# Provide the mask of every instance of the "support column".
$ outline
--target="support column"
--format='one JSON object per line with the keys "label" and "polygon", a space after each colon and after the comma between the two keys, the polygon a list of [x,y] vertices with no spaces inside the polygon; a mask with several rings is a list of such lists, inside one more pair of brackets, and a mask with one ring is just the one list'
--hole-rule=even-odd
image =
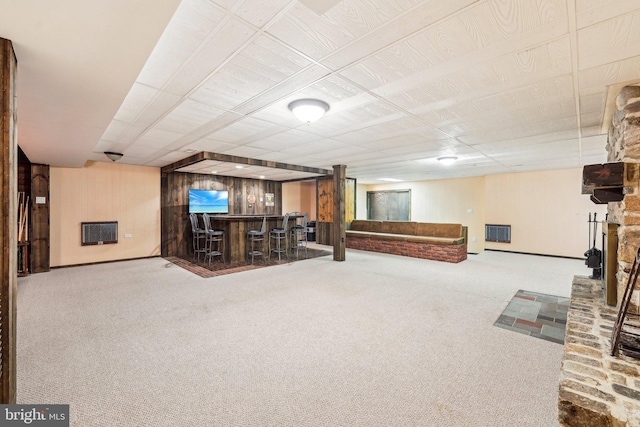
{"label": "support column", "polygon": [[345,203],[346,197],[346,165],[333,165],[333,215],[332,230],[333,256],[335,261],[345,261],[346,215]]}
{"label": "support column", "polygon": [[[50,169],[49,165],[37,164],[32,164],[31,167],[31,218],[32,229],[30,236],[30,255],[31,273],[50,272]],[[37,202],[39,196],[44,202]]]}
{"label": "support column", "polygon": [[17,284],[17,151],[16,91],[15,93],[17,63],[11,41],[0,38],[0,146],[2,155],[0,161],[0,240],[2,240],[2,254],[0,261],[0,404],[16,404],[16,306]]}

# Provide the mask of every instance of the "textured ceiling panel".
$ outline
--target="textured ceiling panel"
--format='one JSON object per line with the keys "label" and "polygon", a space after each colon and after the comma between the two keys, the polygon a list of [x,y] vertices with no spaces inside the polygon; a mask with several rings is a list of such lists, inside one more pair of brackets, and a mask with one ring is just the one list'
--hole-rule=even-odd
{"label": "textured ceiling panel", "polygon": [[[51,82],[57,73],[76,73],[104,53],[95,48],[62,54],[59,62],[51,66],[41,48],[46,43],[31,40],[29,33],[11,29],[22,70],[21,87],[39,87],[41,92],[27,91],[21,103],[21,133],[27,154],[50,151],[33,141],[56,130],[55,120],[63,121],[68,142],[59,143],[62,155],[50,164],[60,165],[82,133],[75,130],[90,125],[104,135],[91,141],[94,150],[83,158],[105,161],[103,151],[123,151],[122,163],[162,166],[187,157],[197,150],[324,168],[346,163],[348,175],[362,182],[378,182],[378,178],[433,179],[580,166],[607,158],[604,144],[614,91],[640,79],[640,4],[635,0],[429,0],[183,0],[151,53],[139,60],[139,77],[119,92],[121,109],[111,108],[112,123],[87,122],[78,114],[75,122],[61,119],[66,106],[58,92],[45,90],[29,68],[48,68]],[[318,98],[330,104],[330,110],[317,123],[303,124],[286,108],[293,99]],[[92,86],[101,87],[105,78],[88,79],[65,94],[65,99],[86,96]],[[41,93],[58,94],[55,100],[61,115],[37,107]],[[444,169],[435,159],[443,155],[458,155],[459,163]],[[89,12],[80,5],[66,11],[77,21],[88,19]],[[31,17],[13,4],[7,14],[26,23]],[[93,103],[84,101],[86,111],[101,109],[103,101],[97,92]],[[74,38],[94,37],[96,43],[112,43],[96,34],[76,33]],[[0,28],[16,27],[0,16]],[[104,16],[104,23],[115,23],[115,17]],[[48,37],[56,38],[55,31],[73,31],[53,28]]]}

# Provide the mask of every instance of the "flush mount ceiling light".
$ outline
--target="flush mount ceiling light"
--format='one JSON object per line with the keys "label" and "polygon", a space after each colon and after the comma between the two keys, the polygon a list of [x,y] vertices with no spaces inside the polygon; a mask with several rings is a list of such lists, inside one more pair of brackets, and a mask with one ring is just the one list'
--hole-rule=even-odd
{"label": "flush mount ceiling light", "polygon": [[114,162],[121,159],[123,156],[123,154],[121,153],[112,152],[108,151],[109,152],[104,152],[104,153],[108,158]]}
{"label": "flush mount ceiling light", "polygon": [[437,161],[446,166],[453,164],[457,159],[457,157],[455,156],[445,156],[437,158]]}
{"label": "flush mount ceiling light", "polygon": [[330,108],[326,102],[315,99],[302,99],[291,102],[288,106],[289,110],[300,120],[308,124],[316,121],[322,117]]}

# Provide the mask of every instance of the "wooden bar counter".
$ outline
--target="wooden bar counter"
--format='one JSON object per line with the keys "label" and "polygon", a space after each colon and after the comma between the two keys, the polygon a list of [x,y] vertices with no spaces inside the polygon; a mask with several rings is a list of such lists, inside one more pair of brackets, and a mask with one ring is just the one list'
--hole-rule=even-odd
{"label": "wooden bar counter", "polygon": [[[224,230],[225,234],[225,248],[224,250],[226,262],[240,262],[246,260],[247,248],[247,232],[250,230],[260,230],[262,226],[262,222],[265,215],[226,215],[212,214],[210,218],[212,227],[216,229]],[[268,239],[269,231],[273,228],[281,226],[284,217],[277,215],[266,215],[267,220],[264,244],[265,257],[268,256]],[[290,216],[289,221],[291,222],[294,217]],[[289,228],[291,224],[286,227]]]}

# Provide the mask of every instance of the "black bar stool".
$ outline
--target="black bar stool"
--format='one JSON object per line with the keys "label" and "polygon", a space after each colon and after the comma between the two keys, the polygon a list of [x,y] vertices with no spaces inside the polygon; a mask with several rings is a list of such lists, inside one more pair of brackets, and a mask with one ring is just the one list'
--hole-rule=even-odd
{"label": "black bar stool", "polygon": [[[201,228],[199,224],[198,217],[196,213],[190,213],[189,216],[191,224],[192,234],[193,257],[196,258],[199,263],[199,257],[201,253],[206,254],[206,233],[205,229]],[[205,239],[205,246],[201,248],[200,241],[201,239]]]}
{"label": "black bar stool", "polygon": [[298,259],[300,250],[305,250],[305,257],[307,254],[307,224],[308,214],[304,214],[304,215],[300,212],[295,212],[290,215],[294,217],[294,224],[291,228],[290,235],[290,247],[293,253],[294,249],[296,254],[296,259]]}
{"label": "black bar stool", "polygon": [[262,226],[260,230],[249,230],[247,233],[247,249],[248,247],[247,257],[251,256],[251,264],[254,265],[254,258],[257,256],[262,256],[263,262],[267,263],[264,257],[264,249],[263,249],[266,231],[266,214],[263,218]]}
{"label": "black bar stool", "polygon": [[207,256],[209,259],[209,266],[211,263],[211,259],[216,256],[220,256],[223,264],[224,262],[224,230],[216,230],[211,227],[210,217],[207,213],[203,213],[203,222],[205,227],[206,237],[206,250],[204,259],[206,262]]}
{"label": "black bar stool", "polygon": [[271,253],[274,252],[278,254],[279,262],[281,259],[281,254],[284,253],[289,259],[288,251],[288,247],[287,225],[289,217],[289,212],[284,217],[282,224],[282,227],[277,227],[270,230],[269,237],[269,258],[271,258]]}

